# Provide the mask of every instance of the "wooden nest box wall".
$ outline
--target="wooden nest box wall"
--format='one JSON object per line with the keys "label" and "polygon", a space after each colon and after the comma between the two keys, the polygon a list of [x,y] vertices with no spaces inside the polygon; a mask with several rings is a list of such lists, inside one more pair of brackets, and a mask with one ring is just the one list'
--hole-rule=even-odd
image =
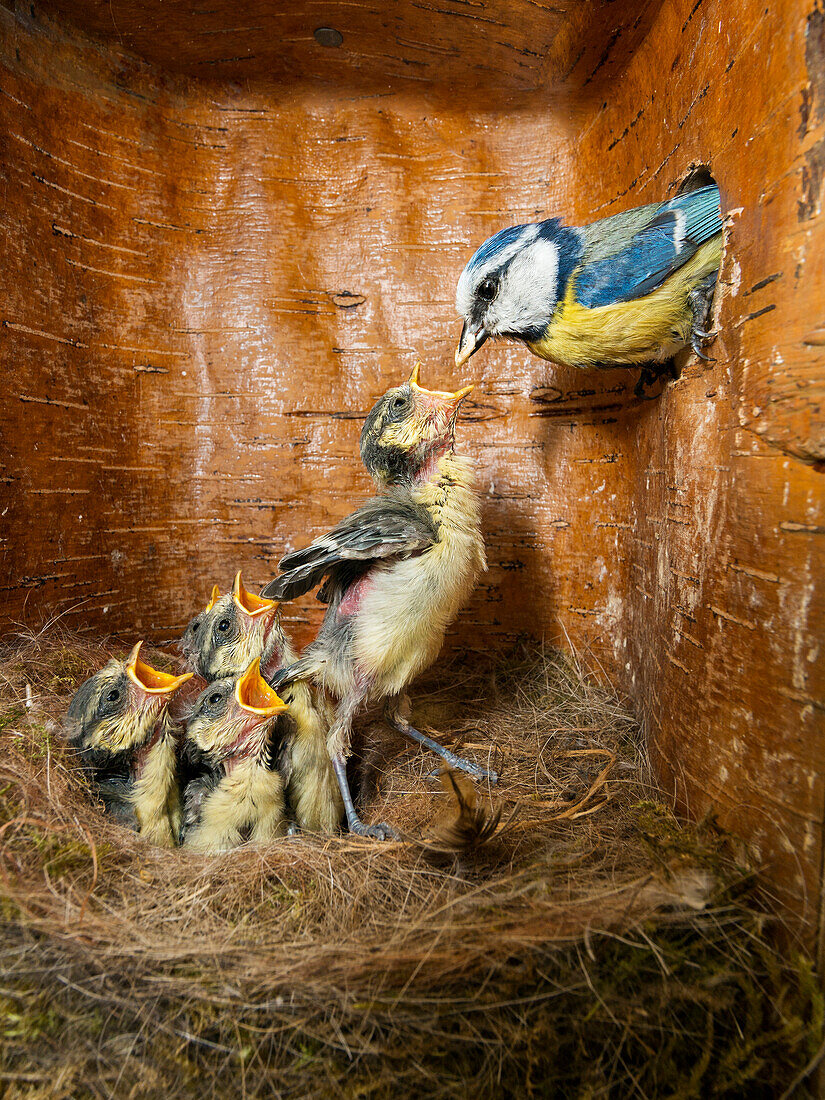
{"label": "wooden nest box wall", "polygon": [[[643,718],[660,780],[694,816],[710,810],[747,840],[808,936],[815,936],[822,893],[823,789],[825,351],[825,16],[820,0],[764,5],[753,0],[630,0],[352,3],[189,3],[157,0],[0,0],[0,95],[3,613],[7,624],[38,625],[54,615],[77,628],[170,640],[209,593],[241,566],[249,588],[272,577],[275,560],[343,516],[370,488],[356,454],[363,414],[422,357],[424,384],[441,388],[478,380],[459,433],[480,466],[490,569],[453,633],[454,644],[489,649],[525,632],[587,649]],[[681,377],[648,402],[633,398],[633,371],[577,372],[543,363],[515,344],[489,344],[459,372],[452,360],[460,325],[453,303],[456,280],[471,251],[495,229],[557,213],[575,224],[667,197],[699,165],[713,173],[729,216],[711,364],[686,356]],[[284,608],[300,642],[310,638],[320,611],[311,599]]]}

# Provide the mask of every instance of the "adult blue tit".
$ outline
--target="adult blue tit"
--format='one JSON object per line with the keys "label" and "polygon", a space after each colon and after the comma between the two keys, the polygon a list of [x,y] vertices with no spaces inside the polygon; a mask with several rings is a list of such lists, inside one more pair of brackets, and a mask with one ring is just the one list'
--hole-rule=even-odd
{"label": "adult blue tit", "polygon": [[558,218],[504,229],[487,240],[470,260],[457,282],[456,305],[464,323],[455,359],[460,366],[490,337],[508,337],[524,342],[536,356],[574,367],[625,365],[666,361],[688,344],[703,358],[700,341],[710,338],[705,326],[721,259],[722,227],[719,189],[714,184],[678,195],[666,202],[639,207],[581,227],[566,227]]}

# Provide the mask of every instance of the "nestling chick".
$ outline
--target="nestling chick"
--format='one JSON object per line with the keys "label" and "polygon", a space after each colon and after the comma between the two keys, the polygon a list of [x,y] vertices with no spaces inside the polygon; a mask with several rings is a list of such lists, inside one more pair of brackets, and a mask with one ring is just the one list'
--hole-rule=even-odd
{"label": "nestling chick", "polygon": [[195,673],[200,674],[197,665],[197,654],[202,633],[201,627],[207,614],[215,605],[220,598],[219,586],[215,584],[209,601],[203,611],[195,615],[189,622],[179,643],[179,647],[185,659]]}
{"label": "nestling chick", "polygon": [[64,729],[69,740],[92,771],[95,783],[108,810],[151,842],[168,848],[177,843],[181,817],[180,799],[176,773],[176,726],[168,711],[170,701],[183,684],[191,678],[191,672],[176,677],[157,670],[140,660],[141,642],[137,642],[126,661],[114,659],[81,685],[72,700],[64,721]]}
{"label": "nestling chick", "polygon": [[300,660],[274,677],[276,689],[310,680],[330,693],[337,702],[335,720],[328,734],[328,748],[341,790],[350,832],[381,838],[392,835],[388,825],[365,826],[355,812],[346,776],[353,716],[367,702],[385,699],[388,721],[405,734],[439,753],[449,764],[494,781],[496,776],[448,751],[409,725],[406,686],[439,655],[445,630],[467,598],[486,563],[472,463],[454,452],[454,432],[458,408],[473,386],[451,393],[424,390],[418,383],[420,364],[416,364],[408,382],[384,395],[370,411],[361,435],[361,457],[381,492],[305,549],[286,555],[279,564],[283,574],[264,588],[264,595],[289,600],[326,581],[317,597],[329,605],[318,635]]}
{"label": "nestling chick", "polygon": [[183,835],[183,846],[205,852],[218,852],[236,847],[247,839],[260,843],[286,834],[286,822],[283,778],[272,762],[280,750],[284,732],[283,719],[287,706],[261,677],[259,662],[256,658],[242,676],[212,682],[198,697],[186,729],[185,754],[194,755],[208,765],[209,773],[187,789]]}
{"label": "nestling chick", "polygon": [[507,337],[524,342],[540,358],[575,367],[626,365],[665,361],[689,344],[702,359],[701,342],[712,335],[704,330],[721,259],[722,229],[719,189],[714,185],[686,192],[665,202],[639,207],[578,228],[565,227],[558,218],[504,229],[487,240],[469,261],[458,281],[455,306],[465,320],[455,358],[460,366],[490,337]]}
{"label": "nestling chick", "polygon": [[[267,680],[280,668],[295,661],[296,655],[281,625],[278,602],[246,591],[240,570],[235,577],[232,592],[221,598],[214,588],[212,600],[204,613],[189,624],[182,644],[191,668],[209,681],[237,676],[255,659],[259,659],[262,674]],[[284,697],[289,707],[287,756],[289,760],[287,797],[298,825],[305,831],[328,833],[336,831],[343,815],[344,809],[334,772],[326,748],[327,731],[332,720],[332,711],[324,695],[310,684],[299,682],[287,689]]]}
{"label": "nestling chick", "polygon": [[260,658],[263,672],[273,671],[282,664],[288,643],[279,621],[278,605],[275,601],[262,599],[244,588],[241,571],[237,572],[231,592],[221,596],[216,585],[206,609],[189,622],[180,644],[190,668],[208,681],[234,676],[247,669],[252,659]]}

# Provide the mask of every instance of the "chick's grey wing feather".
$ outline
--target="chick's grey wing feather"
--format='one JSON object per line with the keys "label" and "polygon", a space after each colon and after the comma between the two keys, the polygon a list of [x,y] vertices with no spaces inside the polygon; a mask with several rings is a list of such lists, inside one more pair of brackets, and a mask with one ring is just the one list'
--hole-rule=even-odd
{"label": "chick's grey wing feather", "polygon": [[324,577],[342,563],[367,562],[395,557],[404,557],[428,549],[437,540],[437,533],[426,511],[411,501],[392,497],[379,497],[368,502],[326,534],[315,540],[310,546],[286,555],[280,562],[281,575],[264,588],[262,594],[268,598],[288,600],[301,595],[320,584]]}
{"label": "chick's grey wing feather", "polygon": [[689,261],[699,247],[722,231],[719,189],[711,186],[677,196],[666,203],[629,212],[633,217],[620,221],[622,214],[585,230],[585,249],[582,265],[576,275],[575,297],[584,307],[593,308],[643,297],[657,288],[675,271]]}
{"label": "chick's grey wing feather", "polygon": [[115,775],[107,775],[97,780],[95,786],[106,812],[111,815],[121,824],[139,832],[139,820],[131,798],[133,784],[128,778]]}

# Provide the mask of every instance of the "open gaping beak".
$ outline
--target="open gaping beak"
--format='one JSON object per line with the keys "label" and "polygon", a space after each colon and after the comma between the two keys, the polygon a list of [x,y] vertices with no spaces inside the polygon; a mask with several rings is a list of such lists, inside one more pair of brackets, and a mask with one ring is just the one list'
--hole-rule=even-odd
{"label": "open gaping beak", "polygon": [[213,587],[210,599],[205,608],[205,612],[209,612],[215,605],[221,597],[219,587],[216,583]]}
{"label": "open gaping beak", "polygon": [[279,606],[278,602],[258,596],[247,591],[243,585],[241,571],[239,570],[235,577],[233,589],[233,598],[238,608],[246,615],[253,619],[275,610]]}
{"label": "open gaping beak", "polygon": [[269,685],[260,674],[260,659],[256,658],[250,665],[244,674],[237,682],[235,688],[235,700],[245,712],[259,717],[270,717],[288,710],[288,706]]}
{"label": "open gaping beak", "polygon": [[461,366],[489,339],[489,334],[482,325],[472,325],[465,320],[455,355],[456,366]]}
{"label": "open gaping beak", "polygon": [[140,650],[143,643],[139,642],[133,647],[126,664],[126,672],[128,677],[140,690],[144,695],[150,697],[169,696],[193,676],[193,672],[187,672],[180,676],[171,675],[155,669],[140,659]]}
{"label": "open gaping beak", "polygon": [[422,362],[417,361],[414,366],[408,382],[411,389],[416,393],[433,399],[448,406],[453,411],[457,409],[459,405],[475,388],[475,384],[470,384],[453,393],[445,391],[430,391],[420,386],[418,381]]}

